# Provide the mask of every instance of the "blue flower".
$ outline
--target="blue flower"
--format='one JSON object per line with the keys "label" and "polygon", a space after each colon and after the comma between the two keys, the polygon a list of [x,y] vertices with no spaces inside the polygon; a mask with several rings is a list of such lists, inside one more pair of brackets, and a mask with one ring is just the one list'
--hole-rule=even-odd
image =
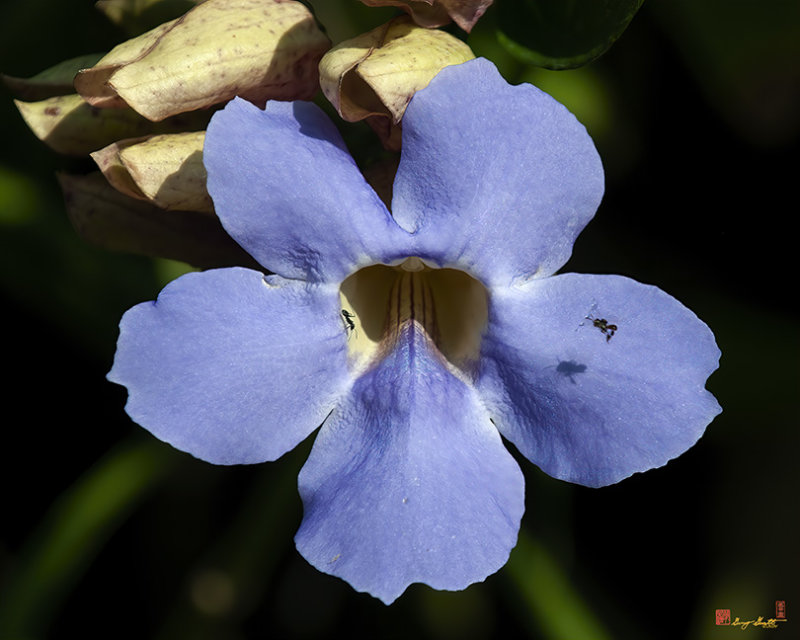
{"label": "blue flower", "polygon": [[402,157],[394,184],[391,214],[362,177],[332,122],[314,104],[270,102],[264,112],[242,100],[233,101],[210,121],[204,152],[209,190],[225,229],[273,275],[238,267],[188,274],[168,285],[154,302],[141,303],[124,314],[111,380],[129,388],[128,415],[159,438],[202,459],[219,464],[257,463],[278,458],[322,425],[298,481],[305,514],[296,538],[297,548],[311,564],[390,604],[414,581],[449,591],[464,588],[501,568],[515,543],[524,506],[524,477],[500,438],[511,440],[525,457],[554,477],[596,488],[661,465],[693,445],[721,408],[703,386],[720,358],[712,333],[691,311],[657,288],[614,275],[553,274],[568,260],[575,237],[593,216],[603,194],[603,168],[589,135],[564,107],[531,85],[508,86],[491,63],[479,59],[445,69],[412,100],[404,116]]}

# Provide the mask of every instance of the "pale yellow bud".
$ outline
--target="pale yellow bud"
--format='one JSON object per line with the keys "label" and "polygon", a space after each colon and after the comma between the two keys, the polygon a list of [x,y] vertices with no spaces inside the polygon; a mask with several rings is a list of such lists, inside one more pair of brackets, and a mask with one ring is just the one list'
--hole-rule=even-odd
{"label": "pale yellow bud", "polygon": [[312,97],[318,86],[317,65],[320,58],[330,45],[330,41],[318,28],[312,15],[304,5],[294,0],[207,0],[179,18],[118,46],[92,68],[80,72],[75,80],[75,88],[89,103],[104,107],[126,104],[150,120],[159,121],[171,115],[207,107],[239,96],[257,104],[263,104],[269,99],[306,99]]}
{"label": "pale yellow bud", "polygon": [[127,65],[132,64],[141,59],[158,43],[159,39],[174,28],[179,19],[175,19],[159,26],[137,37],[119,44],[89,69],[80,70],[74,79],[74,86],[77,92],[91,105],[99,108],[120,107],[127,106],[126,102],[120,97],[110,83],[112,76]]}
{"label": "pale yellow bud", "polygon": [[[402,16],[355,38],[340,43],[323,56],[320,65],[320,85],[327,98],[345,120],[354,121],[371,118],[371,124],[386,142],[393,132],[415,92],[425,87],[442,68],[471,60],[475,56],[466,44],[446,32],[418,27],[408,16]],[[376,121],[373,116],[383,119],[383,123]]]}
{"label": "pale yellow bud", "polygon": [[193,211],[212,213],[215,209],[206,189],[206,173],[202,160],[202,153],[205,131],[174,134],[167,134],[119,141],[91,154],[93,158],[111,185],[121,192],[132,197],[147,201],[162,209]]}
{"label": "pale yellow bud", "polygon": [[58,96],[35,102],[14,101],[26,123],[36,136],[54,150],[62,154],[82,156],[101,148],[116,140],[156,133],[205,128],[211,114],[201,112],[176,116],[155,125],[130,109],[98,109],[87,104],[79,95]]}

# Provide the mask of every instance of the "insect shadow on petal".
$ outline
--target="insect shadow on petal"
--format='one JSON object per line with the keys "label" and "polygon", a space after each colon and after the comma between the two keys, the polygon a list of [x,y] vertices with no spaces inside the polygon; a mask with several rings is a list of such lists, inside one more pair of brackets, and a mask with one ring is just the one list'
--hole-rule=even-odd
{"label": "insect shadow on petal", "polygon": [[573,360],[559,360],[557,365],[552,365],[544,369],[555,369],[556,374],[568,379],[573,384],[578,384],[574,376],[577,374],[585,373],[587,369],[587,365],[579,363]]}

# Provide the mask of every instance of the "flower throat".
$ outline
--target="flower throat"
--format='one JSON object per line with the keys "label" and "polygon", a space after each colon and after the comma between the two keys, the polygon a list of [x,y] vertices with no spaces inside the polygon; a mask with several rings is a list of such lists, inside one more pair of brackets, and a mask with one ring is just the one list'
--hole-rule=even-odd
{"label": "flower throat", "polygon": [[423,331],[431,346],[443,357],[448,367],[471,377],[479,356],[481,338],[488,320],[488,298],[486,288],[479,282],[460,270],[429,268],[419,257],[410,257],[397,266],[375,265],[359,270],[344,281],[340,290],[345,329],[348,333],[348,347],[351,363],[358,368],[364,368],[379,360],[392,349],[406,330]]}

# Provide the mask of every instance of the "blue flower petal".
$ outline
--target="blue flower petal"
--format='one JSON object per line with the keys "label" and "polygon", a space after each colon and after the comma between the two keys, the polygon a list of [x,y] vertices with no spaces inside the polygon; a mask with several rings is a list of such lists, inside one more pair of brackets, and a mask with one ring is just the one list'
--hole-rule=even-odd
{"label": "blue flower petal", "polygon": [[108,379],[129,388],[127,411],[131,418],[161,439],[204,460],[219,464],[255,463],[275,459],[291,449],[317,428],[352,383],[346,367],[346,337],[340,321],[338,292],[335,288],[309,286],[240,267],[188,274],[167,285],[156,301],[137,305],[124,314],[114,364]]}
{"label": "blue flower petal", "polygon": [[406,330],[399,344],[385,359],[356,382],[346,401],[332,413],[321,429],[298,481],[305,508],[304,518],[296,539],[298,549],[314,567],[347,580],[356,590],[368,592],[389,604],[413,582],[423,582],[437,589],[458,590],[498,570],[506,561],[516,539],[524,504],[524,479],[472,388],[447,371],[417,330]]}
{"label": "blue flower petal", "polygon": [[498,428],[528,458],[551,476],[589,486],[602,486],[616,482],[634,473],[658,467],[692,447],[721,408],[704,386],[709,375],[717,368],[720,352],[708,327],[683,305],[659,289],[619,276],[565,274],[531,282],[520,288],[510,287],[492,291],[489,328],[483,342],[483,369],[478,386]]}
{"label": "blue flower petal", "polygon": [[376,194],[363,178],[333,123],[316,105],[306,102],[269,102],[264,111],[241,99],[236,99],[212,117],[206,136],[203,155],[208,175],[208,188],[223,226],[236,241],[266,268],[287,278],[297,278],[315,282],[339,282],[358,266],[374,263],[376,256],[394,259],[397,246],[408,242],[408,235],[397,226]]}
{"label": "blue flower petal", "polygon": [[394,186],[393,215],[402,228],[419,233],[417,254],[437,261],[440,266],[454,266],[466,269],[488,286],[505,285],[517,278],[550,275],[568,260],[575,238],[593,216],[602,197],[604,181],[601,161],[584,127],[561,104],[531,85],[510,86],[491,63],[481,58],[443,69],[426,88],[415,95],[403,118],[403,153]]}

